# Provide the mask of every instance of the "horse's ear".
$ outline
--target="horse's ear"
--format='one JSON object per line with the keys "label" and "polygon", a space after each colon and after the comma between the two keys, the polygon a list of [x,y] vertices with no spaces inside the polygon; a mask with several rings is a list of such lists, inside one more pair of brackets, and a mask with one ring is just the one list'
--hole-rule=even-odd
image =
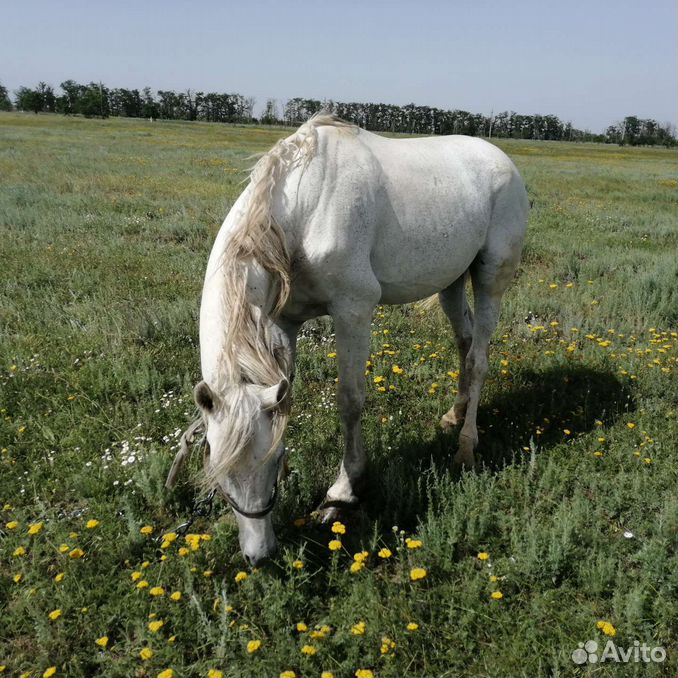
{"label": "horse's ear", "polygon": [[211,411],[214,407],[215,398],[208,384],[204,381],[200,381],[194,388],[194,398],[197,405],[202,409],[206,411]]}
{"label": "horse's ear", "polygon": [[290,384],[286,378],[283,378],[279,383],[273,386],[262,389],[260,394],[261,402],[261,406],[263,410],[270,410],[279,408],[286,398],[289,392]]}

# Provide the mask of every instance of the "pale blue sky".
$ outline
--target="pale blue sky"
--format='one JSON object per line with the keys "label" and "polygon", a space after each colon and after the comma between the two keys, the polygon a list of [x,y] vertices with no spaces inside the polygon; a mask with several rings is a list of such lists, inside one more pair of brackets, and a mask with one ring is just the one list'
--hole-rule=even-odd
{"label": "pale blue sky", "polygon": [[0,5],[0,81],[11,90],[43,80],[56,87],[68,77],[80,82],[101,81],[110,86],[237,92],[257,98],[257,111],[268,96],[283,100],[296,96],[404,104],[408,102],[487,114],[510,109],[523,113],[553,113],[578,127],[599,131],[630,113],[676,123],[678,78],[676,54],[678,14],[675,0],[560,0],[423,0],[410,2],[378,0],[301,1],[159,0],[4,0]]}

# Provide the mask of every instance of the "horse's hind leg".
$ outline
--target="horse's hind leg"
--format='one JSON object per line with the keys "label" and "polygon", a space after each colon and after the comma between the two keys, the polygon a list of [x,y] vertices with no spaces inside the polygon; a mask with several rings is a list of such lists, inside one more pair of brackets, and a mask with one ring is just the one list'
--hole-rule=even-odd
{"label": "horse's hind leg", "polygon": [[440,424],[444,432],[450,432],[451,428],[464,419],[468,402],[469,380],[466,365],[466,358],[471,347],[473,332],[473,315],[468,305],[465,289],[465,284],[469,274],[465,274],[438,295],[441,306],[454,330],[459,354],[459,361],[460,365],[458,387],[458,392],[452,407],[441,419]]}

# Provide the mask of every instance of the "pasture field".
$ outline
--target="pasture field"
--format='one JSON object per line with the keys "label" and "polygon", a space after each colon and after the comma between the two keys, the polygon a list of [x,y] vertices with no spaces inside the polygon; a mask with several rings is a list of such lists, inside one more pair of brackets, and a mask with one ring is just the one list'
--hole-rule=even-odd
{"label": "pasture field", "polygon": [[[455,438],[441,434],[437,422],[453,401],[458,365],[454,341],[441,312],[416,306],[376,310],[364,432],[371,460],[365,510],[348,521],[340,550],[330,551],[331,530],[308,519],[336,474],[341,452],[340,428],[334,406],[335,357],[331,323],[324,318],[303,328],[288,437],[292,472],[281,486],[275,517],[282,552],[272,567],[247,573],[240,555],[234,521],[224,505],[194,523],[188,538],[171,536],[190,513],[202,479],[199,454],[170,496],[162,488],[181,433],[194,414],[190,390],[199,377],[197,322],[202,276],[213,237],[240,189],[251,154],[264,151],[289,130],[191,123],[83,119],[4,113],[0,115],[0,449],[0,665],[5,675],[139,677],[240,676],[673,676],[676,669],[676,415],[674,399],[677,333],[675,287],[676,163],[673,151],[545,142],[498,141],[520,168],[534,202],[522,267],[505,299],[479,415],[481,468],[459,477],[449,469]],[[573,663],[571,653],[588,640],[634,648],[634,641],[665,648],[665,662]]]}

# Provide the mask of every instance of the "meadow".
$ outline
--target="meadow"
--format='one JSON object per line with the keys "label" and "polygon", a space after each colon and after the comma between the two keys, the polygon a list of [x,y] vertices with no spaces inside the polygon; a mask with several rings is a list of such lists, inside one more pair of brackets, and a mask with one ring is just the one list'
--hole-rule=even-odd
{"label": "meadow", "polygon": [[[162,487],[181,434],[195,413],[190,390],[199,377],[197,322],[202,277],[213,238],[240,190],[253,153],[263,152],[290,130],[200,123],[97,120],[2,112],[0,123],[0,674],[14,676],[265,677],[510,676],[673,676],[676,668],[676,442],[675,153],[661,149],[530,141],[498,141],[523,173],[533,205],[522,265],[504,303],[479,414],[481,467],[460,476],[450,468],[455,439],[439,431],[437,422],[453,401],[459,366],[452,333],[440,311],[414,306],[376,309],[363,429],[371,460],[365,506],[336,533],[314,522],[311,514],[335,476],[343,446],[334,404],[336,361],[331,322],[323,318],[305,325],[300,340],[293,409],[286,441],[292,470],[281,486],[274,516],[282,551],[273,565],[253,572],[244,567],[230,510],[220,504],[180,535],[200,491],[201,463],[197,454],[173,494]],[[665,662],[573,663],[572,653],[588,640],[634,648],[634,641],[665,648]]]}

